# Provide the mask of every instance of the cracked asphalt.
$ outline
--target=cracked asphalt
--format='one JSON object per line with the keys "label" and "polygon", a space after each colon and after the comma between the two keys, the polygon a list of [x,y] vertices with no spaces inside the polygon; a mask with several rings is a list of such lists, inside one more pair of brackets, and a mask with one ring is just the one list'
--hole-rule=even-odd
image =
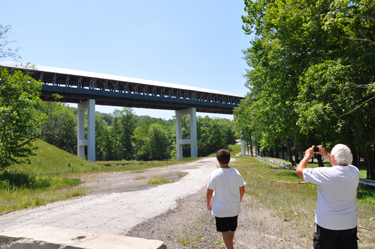
{"label": "cracked asphalt", "polygon": [[[91,232],[110,234],[123,234],[129,231],[134,227],[139,224],[162,214],[172,209],[176,208],[178,200],[189,196],[196,193],[206,185],[210,174],[217,166],[216,158],[204,158],[195,162],[184,164],[181,171],[188,174],[176,182],[160,185],[146,189],[133,191],[129,190],[122,191],[120,190],[103,193],[98,191],[85,196],[57,202],[51,203],[44,206],[19,211],[0,216],[0,233],[5,232],[32,225],[50,226],[74,229]],[[166,169],[174,166],[170,166],[155,170],[161,172]],[[134,174],[135,177],[140,174]]]}

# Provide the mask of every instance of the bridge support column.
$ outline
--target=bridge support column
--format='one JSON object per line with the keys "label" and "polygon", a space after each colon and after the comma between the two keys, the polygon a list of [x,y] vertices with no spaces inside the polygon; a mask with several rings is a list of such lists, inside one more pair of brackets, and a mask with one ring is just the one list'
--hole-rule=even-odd
{"label": "bridge support column", "polygon": [[[87,160],[95,162],[95,99],[89,99],[88,101],[82,102],[78,104],[78,116],[77,139],[77,154],[81,159],[86,159],[85,153],[85,149],[87,146]],[[85,140],[85,128],[84,130],[85,122],[85,111],[88,110],[87,138]]]}
{"label": "bridge support column", "polygon": [[246,155],[246,142],[245,141],[241,139],[240,142],[241,140],[241,155],[244,156]]}
{"label": "bridge support column", "polygon": [[[196,108],[188,108],[190,109],[178,110],[176,112],[176,141],[177,159],[179,160],[183,158],[183,144],[190,144],[191,146],[191,157],[197,157],[198,155],[197,150],[198,152],[197,143],[197,135],[196,114]],[[184,116],[185,115],[190,115],[190,139],[182,139],[182,116]]]}

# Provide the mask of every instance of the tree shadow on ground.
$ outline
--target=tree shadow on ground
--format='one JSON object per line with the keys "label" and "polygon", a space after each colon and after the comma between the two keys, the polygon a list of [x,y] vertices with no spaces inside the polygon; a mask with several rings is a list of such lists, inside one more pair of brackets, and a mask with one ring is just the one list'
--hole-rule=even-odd
{"label": "tree shadow on ground", "polygon": [[27,174],[23,173],[14,172],[10,172],[6,170],[1,174],[0,175],[0,188],[7,188],[11,189],[16,188],[25,188],[29,189],[46,188],[51,186],[53,179],[48,177],[41,177]]}

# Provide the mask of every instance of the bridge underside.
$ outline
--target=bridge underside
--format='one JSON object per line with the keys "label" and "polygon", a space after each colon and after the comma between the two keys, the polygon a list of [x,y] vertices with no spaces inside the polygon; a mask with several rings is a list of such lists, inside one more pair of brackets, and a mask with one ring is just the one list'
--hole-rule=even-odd
{"label": "bridge underside", "polygon": [[[99,90],[72,88],[43,85],[41,99],[44,101],[57,101],[71,103],[79,103],[84,102],[89,99],[95,99],[98,105],[118,106],[127,107],[172,110],[181,110],[189,108],[196,108],[196,111],[210,113],[233,114],[233,108],[238,105],[229,105],[226,103],[221,103],[173,97],[165,98],[167,97],[151,96],[146,94],[117,92]],[[57,94],[56,93],[63,97],[60,99],[56,100],[53,94]]]}
{"label": "bridge underside", "polygon": [[[15,69],[24,71],[32,77],[43,82],[41,98],[45,101],[57,101],[71,103],[81,103],[91,99],[95,99],[96,104],[101,105],[156,109],[173,110],[181,110],[189,108],[194,108],[199,112],[229,114],[233,114],[233,109],[239,105],[244,96],[225,92],[174,84],[110,75],[64,69],[39,66],[31,67],[21,66],[11,62],[0,61],[0,66],[4,66],[11,70]],[[58,94],[63,97],[57,100],[52,95]]]}

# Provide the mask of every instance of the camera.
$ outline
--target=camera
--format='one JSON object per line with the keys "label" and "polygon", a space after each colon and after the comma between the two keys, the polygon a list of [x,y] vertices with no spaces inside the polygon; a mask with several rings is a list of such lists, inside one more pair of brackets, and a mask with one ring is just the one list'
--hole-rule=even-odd
{"label": "camera", "polygon": [[317,152],[319,152],[319,147],[315,146],[314,149],[314,153]]}

